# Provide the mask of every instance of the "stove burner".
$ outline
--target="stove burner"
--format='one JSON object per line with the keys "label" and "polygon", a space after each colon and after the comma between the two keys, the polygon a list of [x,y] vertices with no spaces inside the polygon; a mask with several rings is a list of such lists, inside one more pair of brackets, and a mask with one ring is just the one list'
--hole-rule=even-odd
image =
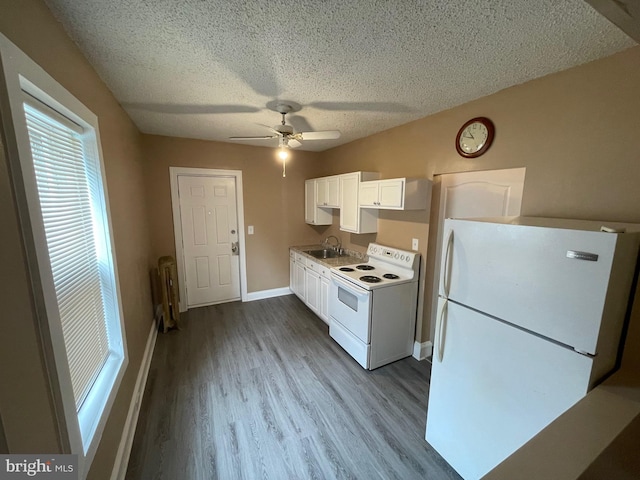
{"label": "stove burner", "polygon": [[343,267],[339,268],[340,271],[347,272],[353,272],[354,270],[353,268],[349,267]]}
{"label": "stove burner", "polygon": [[378,277],[370,275],[360,276],[360,280],[367,283],[377,283],[381,281],[382,280]]}
{"label": "stove burner", "polygon": [[364,264],[363,265],[359,265],[355,267],[360,270],[364,270],[368,271],[370,270],[374,270],[374,267],[370,265]]}
{"label": "stove burner", "polygon": [[388,273],[383,275],[383,277],[386,279],[398,279],[399,277],[398,275],[390,273]]}

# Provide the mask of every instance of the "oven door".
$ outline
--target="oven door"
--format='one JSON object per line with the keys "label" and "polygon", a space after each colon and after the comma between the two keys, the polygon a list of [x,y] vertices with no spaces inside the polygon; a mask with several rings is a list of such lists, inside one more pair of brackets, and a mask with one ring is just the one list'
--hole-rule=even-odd
{"label": "oven door", "polygon": [[370,344],[370,331],[371,291],[357,286],[350,282],[333,275],[330,290],[329,314],[331,322],[336,321],[339,323],[362,342],[366,344]]}

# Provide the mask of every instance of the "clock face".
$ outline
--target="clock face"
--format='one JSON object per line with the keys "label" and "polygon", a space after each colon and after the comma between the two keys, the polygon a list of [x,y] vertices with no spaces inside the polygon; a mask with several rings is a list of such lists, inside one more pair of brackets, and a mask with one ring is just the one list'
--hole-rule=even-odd
{"label": "clock face", "polygon": [[478,152],[485,144],[488,138],[488,130],[486,126],[479,122],[474,122],[463,129],[459,142],[460,147],[464,152],[469,154]]}
{"label": "clock face", "polygon": [[456,140],[456,149],[460,155],[471,158],[480,156],[487,151],[493,141],[494,133],[494,126],[490,119],[483,117],[478,117],[472,119],[465,123],[459,131]]}

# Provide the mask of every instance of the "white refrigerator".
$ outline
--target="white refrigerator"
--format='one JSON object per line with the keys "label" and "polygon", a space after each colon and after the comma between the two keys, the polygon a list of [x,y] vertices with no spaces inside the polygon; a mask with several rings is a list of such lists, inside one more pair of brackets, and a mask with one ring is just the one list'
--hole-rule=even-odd
{"label": "white refrigerator", "polygon": [[[466,480],[481,478],[579,400],[615,366],[638,255],[640,225],[605,224],[598,222],[528,217],[503,217],[489,219],[445,220],[444,241],[426,429],[426,441]],[[625,228],[626,234],[600,230],[602,226],[620,232]]]}

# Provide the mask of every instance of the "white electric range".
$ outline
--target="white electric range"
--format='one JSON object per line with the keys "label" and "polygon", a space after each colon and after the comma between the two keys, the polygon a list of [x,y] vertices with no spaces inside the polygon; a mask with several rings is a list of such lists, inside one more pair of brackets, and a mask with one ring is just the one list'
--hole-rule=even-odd
{"label": "white electric range", "polygon": [[367,248],[368,262],[332,268],[331,272],[332,278],[329,307],[330,325],[330,335],[339,344],[363,367],[371,370],[411,355],[414,343],[420,257],[418,253],[405,251],[372,243]]}

